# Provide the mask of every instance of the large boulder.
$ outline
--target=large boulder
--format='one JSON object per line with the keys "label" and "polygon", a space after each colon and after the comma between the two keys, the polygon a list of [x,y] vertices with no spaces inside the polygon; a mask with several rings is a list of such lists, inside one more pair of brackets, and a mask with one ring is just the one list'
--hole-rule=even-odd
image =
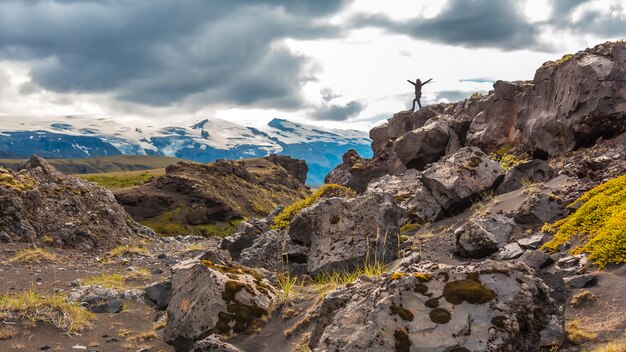
{"label": "large boulder", "polygon": [[460,144],[455,131],[443,120],[437,119],[422,127],[406,133],[397,139],[394,144],[394,150],[397,156],[405,165],[409,169],[423,170],[429,164],[438,161],[441,157],[447,153],[456,151]]}
{"label": "large boulder", "polygon": [[112,247],[142,237],[154,237],[153,231],[135,222],[117,202],[111,192],[91,182],[62,174],[40,157],[33,156],[15,172],[0,168],[0,232],[4,232],[12,240],[36,242],[42,240],[45,235],[47,244],[64,247],[76,247],[84,249]]}
{"label": "large boulder", "polygon": [[350,286],[341,288],[325,296],[317,323],[312,332],[310,346],[316,352],[339,351],[410,351],[437,352],[538,351],[561,343],[563,339],[563,310],[551,296],[551,290],[524,265],[519,263],[501,263],[489,261],[477,265],[451,266],[427,262],[401,266],[396,272],[376,278],[362,278]]}
{"label": "large boulder", "polygon": [[275,271],[288,271],[295,274],[307,273],[307,263],[309,248],[291,241],[285,231],[271,230],[264,233],[256,239],[252,245],[242,251],[238,262],[249,267],[262,268]]}
{"label": "large boulder", "polygon": [[535,159],[534,160],[526,161],[512,167],[507,171],[504,179],[498,188],[498,191],[502,193],[507,193],[522,188],[526,182],[537,183],[548,181],[553,176],[554,172],[545,160]]}
{"label": "large boulder", "polygon": [[235,233],[224,238],[221,243],[220,248],[228,250],[233,260],[238,260],[240,256],[241,251],[251,246],[258,237],[269,230],[270,226],[265,219],[251,218],[239,224],[239,225]]}
{"label": "large boulder", "polygon": [[496,188],[504,176],[504,171],[501,166],[476,147],[466,147],[432,165],[422,173],[422,179],[424,183],[431,191],[434,197],[446,211],[458,211],[466,209],[482,192]]}
{"label": "large boulder", "polygon": [[481,102],[482,108],[474,117],[469,129],[467,136],[467,145],[478,146],[482,149],[490,152],[495,150],[504,145],[509,144],[517,140],[520,134],[515,125],[517,114],[515,101],[515,97],[523,85],[499,80],[494,85],[494,91],[485,100]]}
{"label": "large boulder", "polygon": [[626,75],[626,44],[622,42],[602,44],[575,54],[568,59],[564,59],[559,62],[548,62],[536,71],[532,88],[527,90],[517,101],[518,109],[517,126],[523,133],[523,139],[530,148],[544,152],[550,155],[557,155],[582,146],[591,146],[600,136],[605,138],[618,135],[626,130],[626,97],[624,79]]}
{"label": "large boulder", "polygon": [[502,215],[493,214],[485,216],[472,218],[455,231],[456,243],[456,253],[462,257],[471,258],[484,258],[496,252],[507,244],[509,237],[514,229],[515,223],[507,217]]}
{"label": "large boulder", "polygon": [[194,343],[213,333],[219,334],[242,333],[250,330],[264,317],[269,313],[270,307],[276,296],[275,290],[270,283],[258,272],[252,269],[237,266],[216,264],[209,260],[193,260],[183,261],[173,268],[172,279],[172,295],[167,310],[167,324],[164,330],[164,338],[166,342],[174,346],[177,352],[188,352]]}
{"label": "large boulder", "polygon": [[288,230],[288,234],[292,241],[301,244],[310,248],[307,264],[308,271],[313,275],[330,271],[349,270],[364,264],[368,260],[377,260],[387,262],[394,260],[397,256],[398,247],[399,219],[404,216],[402,209],[398,207],[394,199],[390,194],[382,193],[375,193],[360,196],[352,199],[336,198],[325,199],[300,212],[291,223]]}
{"label": "large boulder", "polygon": [[418,170],[411,169],[400,175],[386,175],[371,182],[366,190],[366,194],[386,192],[392,195],[398,204],[412,219],[422,223],[434,222],[441,214],[441,206],[435,199],[429,189],[425,187],[421,180],[421,174]]}

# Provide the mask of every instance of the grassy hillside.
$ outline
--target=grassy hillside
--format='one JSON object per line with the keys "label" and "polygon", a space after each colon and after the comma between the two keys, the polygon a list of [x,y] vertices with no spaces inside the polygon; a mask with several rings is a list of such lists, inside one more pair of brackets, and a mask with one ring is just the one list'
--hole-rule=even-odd
{"label": "grassy hillside", "polygon": [[165,174],[165,168],[160,168],[158,169],[131,171],[127,171],[104,173],[82,174],[75,174],[74,176],[90,181],[95,182],[103,187],[111,189],[118,189],[140,185]]}
{"label": "grassy hillside", "polygon": [[[120,156],[94,158],[62,159],[47,159],[47,161],[60,171],[66,174],[86,174],[109,173],[129,171],[138,171],[154,169],[160,169],[184,160],[182,159],[164,156],[130,155],[122,155]],[[23,160],[21,159],[0,159],[0,165],[9,168],[17,168]]]}

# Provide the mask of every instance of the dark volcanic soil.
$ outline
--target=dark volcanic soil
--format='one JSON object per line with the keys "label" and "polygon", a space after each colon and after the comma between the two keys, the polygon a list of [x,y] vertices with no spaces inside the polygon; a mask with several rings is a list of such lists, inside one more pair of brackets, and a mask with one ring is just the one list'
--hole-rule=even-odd
{"label": "dark volcanic soil", "polygon": [[[151,274],[148,278],[126,280],[125,288],[142,288],[150,283],[165,279],[169,274],[173,258],[180,260],[199,253],[187,251],[202,246],[207,246],[209,241],[201,241],[190,243],[153,241],[142,244],[151,255],[145,256],[138,255],[114,259],[108,263],[104,260],[106,253],[86,253],[72,249],[45,248],[61,260],[57,263],[29,264],[9,262],[17,252],[29,246],[25,244],[5,244],[0,252],[0,279],[3,283],[0,289],[0,295],[32,290],[40,294],[51,294],[55,292],[70,292],[73,288],[70,284],[73,280],[100,275],[104,273],[117,273],[126,275],[132,271],[128,268],[147,269],[152,273],[155,269],[163,269],[163,274]],[[164,313],[148,303],[144,304],[126,299],[123,311],[117,314],[97,314],[91,328],[86,329],[78,335],[70,335],[50,324],[19,321],[4,317],[0,324],[3,328],[14,327],[18,332],[17,336],[4,340],[0,340],[0,351],[34,351],[45,350],[47,345],[52,351],[99,351],[103,352],[134,351],[173,351],[173,347],[166,344],[163,340],[162,328],[155,330],[154,324]],[[155,332],[156,337],[143,341],[132,341],[133,336],[146,332]],[[167,253],[164,259],[158,259],[159,253]]]}

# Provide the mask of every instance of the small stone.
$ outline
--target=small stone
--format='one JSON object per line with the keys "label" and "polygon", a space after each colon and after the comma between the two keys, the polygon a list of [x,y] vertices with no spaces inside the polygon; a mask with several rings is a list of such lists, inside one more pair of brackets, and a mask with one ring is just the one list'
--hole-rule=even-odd
{"label": "small stone", "polygon": [[517,243],[521,246],[525,248],[532,249],[536,249],[542,244],[544,236],[544,235],[540,233],[532,236],[523,238],[517,241]]}
{"label": "small stone", "polygon": [[571,288],[577,289],[582,288],[593,286],[597,283],[597,275],[591,274],[585,274],[581,275],[578,275],[570,277],[564,278],[565,283]]}
{"label": "small stone", "polygon": [[163,251],[161,254],[160,252],[157,256],[157,259],[165,259],[167,257],[165,253]]}
{"label": "small stone", "polygon": [[496,259],[501,260],[509,260],[514,259],[519,257],[524,253],[524,249],[520,247],[521,246],[517,243],[513,242],[508,244],[497,253],[495,255]]}
{"label": "small stone", "polygon": [[152,274],[162,274],[164,272],[162,268],[158,267],[160,268],[157,268],[152,270]]}
{"label": "small stone", "polygon": [[49,350],[52,348],[48,345],[44,345],[40,347],[40,350]]}
{"label": "small stone", "polygon": [[553,259],[549,255],[544,252],[539,251],[535,250],[527,250],[518,260],[526,264],[531,268],[536,269],[542,269],[548,266],[553,263]]}
{"label": "small stone", "polygon": [[2,231],[0,231],[0,242],[6,243],[11,242],[11,238],[6,232]]}

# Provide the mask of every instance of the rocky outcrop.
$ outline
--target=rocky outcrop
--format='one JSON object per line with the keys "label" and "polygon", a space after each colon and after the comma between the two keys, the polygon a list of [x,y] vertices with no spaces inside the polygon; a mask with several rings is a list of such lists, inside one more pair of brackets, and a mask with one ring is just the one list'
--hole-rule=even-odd
{"label": "rocky outcrop", "polygon": [[217,264],[209,260],[198,260],[194,259],[182,262],[173,268],[172,279],[172,296],[167,309],[167,324],[164,331],[165,341],[175,347],[176,351],[187,352],[196,342],[204,339],[213,333],[227,335],[231,333],[241,333],[252,330],[259,320],[268,314],[271,305],[276,296],[275,289],[261,274],[254,270],[232,265],[225,265]]}
{"label": "rocky outcrop", "polygon": [[393,149],[393,143],[387,143],[379,148],[375,159],[363,159],[356,151],[351,149],[343,155],[343,163],[339,165],[328,174],[324,180],[325,184],[339,184],[350,188],[360,193],[365,191],[369,182],[377,178],[387,174],[397,174],[407,170],[403,163],[397,158]]}
{"label": "rocky outcrop", "polygon": [[469,258],[484,258],[496,252],[503,247],[509,242],[509,238],[515,226],[514,222],[505,216],[501,215],[488,215],[488,216],[472,218],[461,227],[455,231],[456,241],[456,253],[462,257]]}
{"label": "rocky outcrop", "polygon": [[436,220],[441,215],[442,211],[441,206],[433,196],[429,189],[422,183],[421,172],[411,169],[402,174],[393,176],[387,175],[370,182],[365,194],[380,193],[384,192],[392,195],[398,204],[409,216],[414,221],[420,223],[427,223]]}
{"label": "rocky outcrop", "polygon": [[157,227],[157,230],[170,231],[167,225],[172,222],[179,224],[174,230],[182,226],[187,232],[202,233],[202,226],[256,216],[265,216],[278,206],[290,204],[307,196],[309,192],[302,181],[307,169],[306,165],[303,161],[281,156],[270,156],[266,158],[233,161],[219,160],[213,163],[203,164],[183,162],[167,167],[166,174],[141,186],[116,191],[116,198],[135,219]]}
{"label": "rocky outcrop", "polygon": [[227,249],[234,260],[238,260],[240,256],[241,251],[251,246],[257,238],[265,232],[269,231],[270,227],[265,219],[252,218],[241,223],[234,234],[223,239],[220,246],[223,249]]}
{"label": "rocky outcrop", "polygon": [[365,351],[369,350],[392,351],[504,351],[539,351],[543,348],[559,344],[563,339],[563,314],[557,302],[551,297],[550,289],[523,264],[503,264],[489,261],[480,264],[457,267],[432,263],[421,263],[402,266],[395,272],[379,278],[359,279],[352,285],[337,290],[325,296],[317,323],[312,332],[310,347],[316,351]]}
{"label": "rocky outcrop", "polygon": [[40,157],[33,156],[15,172],[0,168],[0,232],[4,232],[12,240],[34,242],[44,241],[48,244],[63,247],[75,247],[84,249],[105,248],[128,242],[141,236],[146,237],[155,235],[151,230],[136,223],[116,201],[111,192],[92,183],[60,173]]}
{"label": "rocky outcrop", "polygon": [[399,160],[409,169],[423,170],[429,164],[437,161],[444,155],[456,152],[458,150],[460,143],[455,131],[451,129],[445,121],[437,119],[424,126],[406,133],[397,139],[394,144],[394,150]]}
{"label": "rocky outcrop", "polygon": [[399,227],[399,221],[403,216],[403,211],[399,208],[391,195],[384,193],[374,193],[360,196],[352,199],[334,198],[324,199],[305,209],[296,216],[289,226],[288,235],[292,241],[310,248],[307,263],[307,271],[313,275],[324,272],[350,270],[362,265],[369,260],[377,260],[383,262],[389,262],[397,258]]}
{"label": "rocky outcrop", "polygon": [[545,160],[535,159],[534,160],[526,161],[512,167],[507,171],[504,179],[498,188],[498,192],[505,193],[510,192],[522,188],[525,183],[538,183],[546,181],[552,178],[554,172]]}
{"label": "rocky outcrop", "polygon": [[480,149],[473,147],[467,147],[461,149],[456,153],[431,166],[423,172],[422,177],[423,182],[431,191],[434,197],[446,211],[457,211],[466,209],[481,192],[493,189],[498,186],[504,176],[504,171],[498,163],[490,159]]}
{"label": "rocky outcrop", "polygon": [[[452,151],[443,151],[447,140],[458,140],[447,136],[457,135],[460,146],[476,146],[488,154],[501,150],[514,150],[520,153],[525,152],[541,158],[560,155],[581,147],[588,147],[600,140],[615,137],[626,131],[626,98],[623,78],[626,74],[626,43],[619,41],[605,43],[563,58],[556,62],[548,62],[538,69],[533,80],[512,82],[498,81],[494,84],[494,89],[486,95],[473,97],[457,103],[429,105],[415,112],[403,111],[396,114],[384,124],[370,130],[374,158],[359,160],[359,174],[350,171],[352,166],[341,165],[336,168],[344,177],[329,176],[324,182],[347,185],[362,193],[369,181],[386,174],[396,175],[403,172],[402,167],[421,169]],[[510,191],[519,186],[512,174],[512,180],[506,182],[502,192]],[[530,180],[538,181],[538,174],[527,175]],[[527,170],[517,169],[525,174]]]}

